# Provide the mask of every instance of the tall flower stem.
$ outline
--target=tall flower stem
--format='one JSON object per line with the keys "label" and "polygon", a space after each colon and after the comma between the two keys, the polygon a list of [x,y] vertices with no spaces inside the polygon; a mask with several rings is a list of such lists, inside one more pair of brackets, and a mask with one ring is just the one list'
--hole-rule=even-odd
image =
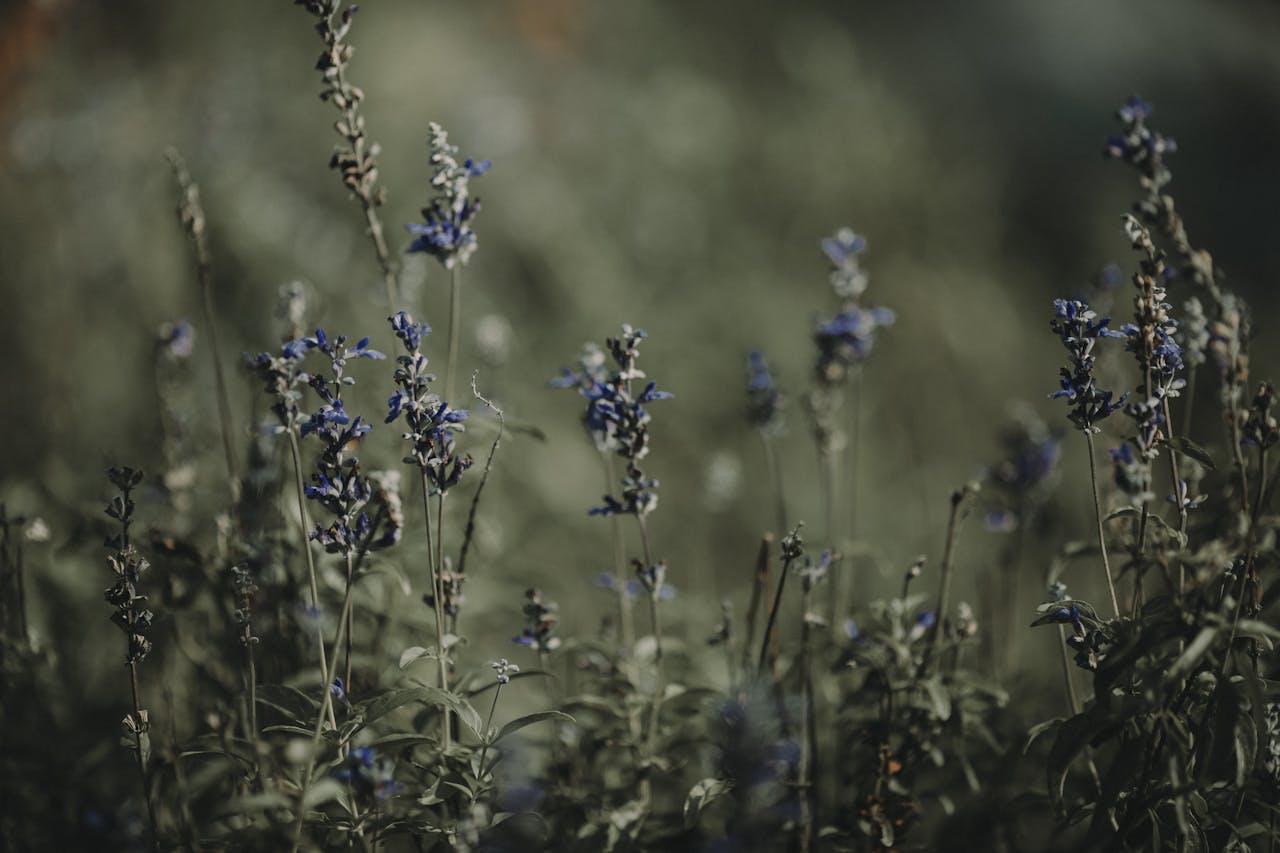
{"label": "tall flower stem", "polygon": [[1115,616],[1119,619],[1120,609],[1108,557],[1102,511],[1102,507],[1098,484],[1094,448],[1093,433],[1087,429],[1083,431],[1087,442],[1092,493],[1097,523],[1097,531],[1102,561]]}
{"label": "tall flower stem", "polygon": [[444,399],[452,402],[461,331],[461,264],[455,264],[450,271],[450,309],[448,355],[446,369]]}
{"label": "tall flower stem", "polygon": [[[296,496],[298,505],[300,529],[302,538],[301,544],[307,563],[311,608],[316,617],[316,632],[319,662],[323,679],[322,688],[327,694],[331,680],[327,675],[329,670],[324,641],[323,629],[320,623],[320,603],[316,569],[309,536],[309,523],[305,500],[305,491],[302,472],[302,464],[297,435],[294,429],[288,427],[286,431],[289,438],[290,448],[295,478]],[[330,706],[330,722],[336,726],[336,719]]]}
{"label": "tall flower stem", "polygon": [[[327,716],[335,731],[337,727],[333,707],[333,693],[330,687],[336,674],[336,661],[347,627],[347,615],[351,608],[353,597],[353,585],[348,585],[344,598],[342,609],[330,659],[334,662],[334,670],[326,667],[324,671],[325,685],[322,694],[321,706],[313,732],[309,757],[305,766],[303,781],[298,794],[298,812],[295,824],[292,846],[292,853],[298,853],[306,812],[304,801],[314,775],[316,753],[319,747],[324,723]],[[348,566],[351,566],[351,555],[347,554]]]}
{"label": "tall flower stem", "polygon": [[[763,635],[756,670],[756,678],[763,671],[765,662],[768,657],[771,641],[782,599],[786,580],[793,562],[798,558],[799,554],[789,550],[788,542],[785,538],[782,543],[783,549],[783,562],[780,572],[778,583],[773,599]],[[791,532],[798,535],[799,525]]]}
{"label": "tall flower stem", "polygon": [[205,233],[205,216],[200,200],[198,186],[192,182],[183,159],[176,149],[169,148],[166,152],[182,197],[179,207],[180,219],[191,240],[195,253],[203,316],[209,335],[214,370],[220,431],[230,493],[233,504],[239,501],[241,484],[232,441],[231,410],[223,366],[213,293],[212,263]]}
{"label": "tall flower stem", "polygon": [[[442,571],[443,567],[437,560],[437,551],[433,545],[432,524],[430,512],[429,489],[426,470],[422,469],[420,477],[427,542],[429,569],[431,575],[433,603],[438,645],[437,652],[439,688],[447,692],[449,679],[445,648],[446,626],[443,602],[444,594]],[[447,752],[451,748],[452,740],[451,714],[446,709],[442,712],[441,729],[441,742],[443,750]]]}
{"label": "tall flower stem", "polygon": [[[756,629],[757,614],[762,602],[769,593],[769,553],[773,538],[772,534],[766,532],[762,538],[753,573],[752,592],[746,615],[746,632],[742,652],[741,670],[744,680],[750,671],[751,657]],[[771,608],[772,602],[767,600],[764,605]]]}
{"label": "tall flower stem", "polygon": [[761,443],[775,503],[775,520],[777,535],[782,536],[786,534],[788,516],[784,485],[781,467],[773,440],[765,431],[760,430]]}
{"label": "tall flower stem", "polygon": [[489,745],[489,738],[488,734],[492,728],[492,723],[502,686],[502,682],[499,682],[495,690],[494,695],[485,725],[485,736],[477,765],[481,774],[483,774],[485,765],[484,763]]}
{"label": "tall flower stem", "polygon": [[922,661],[921,670],[922,674],[928,671],[930,662],[937,659],[945,634],[946,615],[949,607],[953,573],[953,559],[955,543],[957,538],[962,506],[968,496],[972,493],[968,486],[954,491],[951,497],[951,507],[948,519],[943,555],[940,568],[939,594],[935,612],[935,624],[930,648]]}
{"label": "tall flower stem", "polygon": [[382,226],[374,205],[367,203],[362,200],[370,237],[373,244],[377,261],[383,277],[385,295],[389,313],[394,314],[400,307],[399,302],[396,267],[391,257]]}
{"label": "tall flower stem", "polygon": [[[661,589],[656,587],[649,596],[649,609],[655,642],[654,663],[654,679],[653,696],[648,730],[646,738],[646,756],[651,758],[654,752],[663,695],[665,689],[663,667],[664,658],[662,626],[658,601]],[[653,561],[647,526],[643,515],[637,514],[636,517],[641,536],[644,557],[646,567],[652,567]]]}
{"label": "tall flower stem", "polygon": [[[635,640],[634,614],[625,576],[625,546],[620,518],[615,514],[610,516],[611,537],[613,549],[615,577],[618,581],[614,584],[618,604],[620,647],[618,654],[621,669],[632,684],[637,684],[639,679],[638,665],[634,658]],[[601,457],[605,480],[605,492],[611,490],[616,480],[613,456],[608,450],[602,450]],[[642,732],[642,723],[637,709],[628,712],[628,725],[633,738],[638,740]]]}
{"label": "tall flower stem", "polygon": [[134,750],[141,781],[143,797],[146,804],[152,839],[153,850],[160,850],[158,824],[150,789],[150,776],[147,770],[142,738],[149,721],[141,706],[137,661],[129,660],[131,690],[134,709],[133,723]]}
{"label": "tall flower stem", "polygon": [[802,589],[800,658],[799,662],[801,678],[803,710],[801,738],[801,752],[797,770],[797,774],[800,790],[800,818],[798,823],[799,847],[800,853],[808,853],[812,849],[817,818],[817,799],[814,787],[816,756],[816,738],[817,734],[811,654],[811,623],[808,615],[811,599],[811,580],[806,576]]}

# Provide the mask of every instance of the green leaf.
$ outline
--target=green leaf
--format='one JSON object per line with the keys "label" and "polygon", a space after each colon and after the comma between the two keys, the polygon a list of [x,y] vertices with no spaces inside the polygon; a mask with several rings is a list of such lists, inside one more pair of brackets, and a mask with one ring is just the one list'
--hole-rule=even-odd
{"label": "green leaf", "polygon": [[1215,626],[1208,626],[1203,628],[1187,646],[1179,657],[1168,669],[1165,674],[1165,684],[1174,685],[1188,675],[1210,649],[1217,636],[1219,628]]}
{"label": "green leaf", "polygon": [[282,685],[273,685],[265,684],[256,686],[256,699],[258,703],[273,708],[295,722],[304,724],[313,721],[319,709],[319,703],[306,694],[294,688]]}
{"label": "green leaf", "polygon": [[404,650],[399,659],[399,668],[403,670],[415,662],[423,658],[434,660],[438,658],[434,648],[428,648],[420,646],[412,646]]}
{"label": "green leaf", "polygon": [[310,809],[338,798],[343,792],[343,785],[331,777],[326,777],[315,782],[305,793],[303,799],[303,809]]}
{"label": "green leaf", "polygon": [[1064,720],[1064,718],[1059,717],[1045,721],[1034,726],[1028,731],[1027,738],[1024,744],[1022,752],[1025,756],[1033,742],[1042,734],[1060,725]]}
{"label": "green leaf", "polygon": [[457,713],[462,722],[478,736],[482,737],[483,724],[477,711],[465,700],[453,693],[429,686],[421,686],[394,690],[358,704],[354,710],[361,715],[362,722],[358,729],[370,724],[403,706],[415,702],[447,708]]}
{"label": "green leaf", "polygon": [[952,711],[952,702],[950,694],[942,684],[937,676],[924,680],[923,685],[929,696],[935,714],[939,720],[944,721],[950,718]]}
{"label": "green leaf", "polygon": [[1112,511],[1103,518],[1104,523],[1118,518],[1127,517],[1139,517],[1140,513],[1138,509],[1132,506],[1125,506]]}
{"label": "green leaf", "polygon": [[504,725],[490,743],[495,744],[510,735],[528,726],[547,720],[559,720],[571,723],[577,723],[572,716],[557,710],[549,710],[531,714],[515,719]]}
{"label": "green leaf", "polygon": [[1090,716],[1081,714],[1067,720],[1060,726],[1049,754],[1046,766],[1048,789],[1056,807],[1061,810],[1066,777],[1071,764],[1089,744],[1093,730],[1094,722]]}
{"label": "green leaf", "polygon": [[393,751],[421,745],[438,745],[438,740],[434,737],[413,733],[394,733],[375,739],[369,745],[377,749]]}
{"label": "green leaf", "polygon": [[1211,456],[1204,448],[1185,436],[1175,436],[1165,442],[1171,450],[1195,460],[1209,470],[1215,470],[1216,466]]}
{"label": "green leaf", "polygon": [[314,735],[313,731],[302,726],[286,725],[273,725],[262,729],[263,733],[286,733],[295,735],[310,740]]}
{"label": "green leaf", "polygon": [[690,829],[696,825],[703,810],[713,802],[731,789],[732,783],[728,781],[712,777],[708,777],[696,783],[691,789],[686,798],[683,811],[684,815],[684,824],[686,829]]}

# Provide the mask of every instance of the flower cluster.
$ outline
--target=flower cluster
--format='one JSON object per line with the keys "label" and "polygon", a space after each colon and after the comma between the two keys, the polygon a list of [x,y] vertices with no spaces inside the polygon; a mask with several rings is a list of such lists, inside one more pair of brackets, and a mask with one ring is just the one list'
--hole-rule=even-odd
{"label": "flower cluster", "polygon": [[1149,177],[1155,178],[1163,169],[1162,160],[1164,154],[1177,152],[1176,141],[1148,127],[1145,121],[1152,112],[1152,107],[1136,96],[1131,96],[1116,113],[1123,126],[1122,133],[1110,136],[1106,141],[1104,151],[1107,156],[1124,161],[1137,168]]}
{"label": "flower cluster", "polygon": [[377,523],[365,510],[372,497],[372,489],[367,479],[361,474],[358,459],[348,452],[373,429],[359,415],[353,418],[346,412],[341,393],[356,380],[346,374],[347,363],[353,359],[384,359],[384,354],[369,348],[369,339],[365,337],[349,348],[346,336],[328,337],[322,329],[317,329],[314,337],[295,339],[284,346],[285,353],[301,357],[314,349],[329,358],[330,377],[312,374],[308,383],[322,402],[320,408],[301,422],[300,435],[314,435],[324,444],[309,484],[305,488],[306,497],[317,502],[334,517],[328,526],[317,523],[311,535],[329,553],[351,554],[360,548],[371,546]]}
{"label": "flower cluster", "polygon": [[394,778],[394,765],[390,760],[378,757],[374,749],[366,746],[353,749],[342,763],[334,771],[334,778],[351,786],[357,796],[365,800],[385,801],[396,795],[402,787]]}
{"label": "flower cluster", "polygon": [[821,246],[833,267],[829,277],[830,284],[838,297],[846,301],[855,301],[859,299],[868,286],[868,276],[860,267],[859,256],[866,248],[866,239],[846,226],[837,230],[834,235],[822,239]]}
{"label": "flower cluster", "polygon": [[1003,458],[986,470],[987,493],[993,496],[994,504],[987,516],[987,529],[1000,532],[1012,531],[1025,524],[1030,516],[1045,500],[1056,482],[1061,452],[1061,438],[1028,408],[1016,411],[1013,421],[1002,432],[1001,441],[1004,451]]}
{"label": "flower cluster", "polygon": [[346,79],[345,70],[354,53],[354,48],[345,41],[359,7],[353,4],[339,11],[341,4],[338,0],[295,0],[295,5],[303,6],[317,20],[316,29],[325,45],[314,66],[322,75],[321,100],[332,103],[342,116],[333,126],[344,144],[334,150],[329,166],[338,171],[345,186],[360,198],[367,210],[379,206],[385,201],[385,192],[377,185],[379,145],[367,138],[364,118],[359,109],[364,97],[363,90]]}
{"label": "flower cluster", "polygon": [[746,389],[748,419],[752,426],[767,433],[775,434],[781,431],[783,424],[782,408],[783,397],[776,384],[765,355],[759,351],[753,351],[748,354],[747,361],[748,376]]}
{"label": "flower cluster", "polygon": [[[1165,300],[1166,267],[1163,255],[1154,245],[1147,230],[1131,215],[1125,219],[1126,232],[1135,248],[1143,253],[1140,269],[1133,278],[1136,289],[1134,322],[1124,325],[1120,331],[1126,336],[1126,349],[1134,354],[1143,380],[1137,389],[1141,399],[1125,405],[1125,412],[1135,423],[1137,433],[1128,439],[1139,453],[1134,465],[1146,464],[1158,455],[1160,442],[1168,439],[1165,412],[1168,399],[1178,396],[1186,381],[1179,376],[1183,369],[1183,350],[1175,338],[1177,323],[1169,314],[1171,307]],[[1139,478],[1150,482],[1149,472]],[[1136,500],[1139,493],[1130,491]],[[1120,461],[1113,451],[1113,459]]]}
{"label": "flower cluster", "polygon": [[264,352],[252,357],[246,356],[245,364],[262,383],[265,391],[274,398],[271,409],[280,423],[272,430],[277,434],[297,432],[301,419],[300,405],[311,376],[300,368],[305,351],[300,352],[286,344],[279,355]]}
{"label": "flower cluster", "polygon": [[1066,637],[1066,643],[1074,652],[1074,660],[1079,667],[1095,673],[1113,639],[1106,632],[1090,605],[1067,596],[1065,584],[1055,581],[1048,587],[1048,601],[1037,608],[1043,615],[1035,621],[1034,625],[1048,624],[1071,625],[1072,633]]}
{"label": "flower cluster", "polygon": [[1265,752],[1263,756],[1263,768],[1270,783],[1274,786],[1280,786],[1280,703],[1267,703],[1265,721],[1265,733],[1267,737]]}
{"label": "flower cluster", "polygon": [[464,422],[469,416],[469,411],[451,409],[448,403],[431,391],[429,385],[436,377],[427,371],[428,361],[421,351],[422,339],[431,333],[430,327],[424,323],[415,323],[407,312],[402,311],[389,318],[392,329],[403,345],[405,353],[398,356],[394,379],[399,389],[388,399],[388,414],[384,422],[389,424],[403,417],[406,429],[402,437],[412,443],[412,452],[404,458],[404,463],[421,467],[437,493],[442,493],[458,483],[465,472],[472,464],[471,455],[457,455],[454,434],[465,430]]}
{"label": "flower cluster", "polygon": [[510,663],[505,657],[491,663],[491,668],[494,669],[497,682],[502,686],[510,682],[512,675],[519,673],[520,669],[518,665]]}
{"label": "flower cluster", "polygon": [[1222,397],[1224,405],[1230,409],[1238,408],[1249,375],[1248,344],[1251,330],[1245,304],[1232,293],[1223,293],[1219,316],[1209,327],[1208,353],[1216,367],[1222,382]]}
{"label": "flower cluster", "polygon": [[404,519],[400,488],[400,471],[374,471],[367,476],[372,493],[369,503],[382,518],[381,533],[370,545],[374,550],[393,546],[398,543],[403,531]]}
{"label": "flower cluster", "polygon": [[237,624],[241,626],[240,640],[245,646],[256,645],[260,640],[254,635],[252,620],[254,599],[259,590],[252,571],[248,565],[233,565],[231,568],[232,584],[238,606],[233,615]]}
{"label": "flower cluster", "polygon": [[894,312],[886,308],[863,309],[855,305],[849,305],[832,319],[818,322],[814,332],[814,340],[819,352],[815,369],[819,381],[833,386],[842,381],[850,369],[860,364],[870,356],[874,342],[876,330],[881,327],[892,325],[895,320]]}
{"label": "flower cluster", "polygon": [[639,393],[633,393],[632,381],[647,378],[637,365],[639,344],[646,338],[645,332],[624,323],[621,337],[607,339],[606,347],[616,364],[616,370],[601,380],[599,367],[583,367],[580,372],[566,371],[564,379],[556,380],[566,387],[572,383],[588,401],[583,421],[601,451],[613,451],[628,461],[622,484],[621,497],[603,496],[604,505],[590,510],[592,515],[632,514],[643,517],[657,506],[657,480],[645,476],[637,464],[648,454],[650,414],[645,407],[648,403],[673,397],[670,393],[657,390],[655,381],[648,381]]}
{"label": "flower cluster", "polygon": [[126,467],[112,467],[108,472],[109,479],[119,492],[107,506],[105,513],[120,524],[120,532],[108,538],[105,545],[114,552],[107,557],[117,581],[104,594],[105,601],[116,608],[111,619],[125,633],[128,640],[127,664],[141,663],[153,646],[147,637],[154,615],[145,605],[147,598],[139,592],[140,577],[149,567],[148,561],[140,556],[130,541],[129,529],[133,520],[135,505],[131,495],[143,478],[143,472]]}
{"label": "flower cluster", "polygon": [[864,308],[859,301],[867,288],[868,278],[859,263],[859,255],[865,250],[866,240],[847,228],[841,228],[833,236],[823,239],[821,245],[833,268],[829,280],[841,304],[841,310],[833,319],[817,321],[813,337],[818,349],[815,373],[820,387],[834,387],[844,380],[850,369],[860,364],[868,358],[872,350],[877,329],[893,324],[895,314],[887,308]]}
{"label": "flower cluster", "polygon": [[1246,416],[1242,428],[1242,443],[1255,446],[1260,450],[1267,450],[1275,445],[1280,436],[1280,426],[1272,412],[1277,400],[1276,389],[1272,383],[1265,381],[1260,383],[1258,391]]}
{"label": "flower cluster", "polygon": [[1128,392],[1115,401],[1113,393],[1099,388],[1094,377],[1094,348],[1097,341],[1103,338],[1125,338],[1125,333],[1109,329],[1110,318],[1098,319],[1098,315],[1084,302],[1078,300],[1056,299],[1055,304],[1055,317],[1051,322],[1051,329],[1057,334],[1068,351],[1072,367],[1061,369],[1061,390],[1050,394],[1050,398],[1065,398],[1071,405],[1068,417],[1080,430],[1096,434],[1101,429],[1095,425],[1123,406]]}
{"label": "flower cluster", "polygon": [[434,172],[431,185],[436,194],[422,213],[425,222],[406,225],[409,231],[417,236],[409,248],[409,252],[422,252],[433,256],[447,269],[466,264],[477,247],[477,238],[470,224],[480,209],[480,199],[470,197],[469,184],[471,178],[484,175],[491,166],[491,160],[478,161],[468,158],[460,164],[456,158],[459,149],[449,143],[446,131],[438,123],[429,124],[428,144]]}
{"label": "flower cluster", "polygon": [[560,638],[554,635],[558,617],[558,606],[553,602],[544,602],[539,591],[534,588],[528,588],[525,594],[525,602],[522,608],[526,624],[521,634],[513,639],[514,643],[528,647],[540,653],[550,652],[558,648],[561,644]]}

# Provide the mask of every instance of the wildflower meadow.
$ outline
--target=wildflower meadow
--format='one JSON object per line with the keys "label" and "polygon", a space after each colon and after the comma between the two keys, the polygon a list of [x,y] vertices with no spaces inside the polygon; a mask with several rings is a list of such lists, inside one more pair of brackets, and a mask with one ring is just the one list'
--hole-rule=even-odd
{"label": "wildflower meadow", "polygon": [[[1280,561],[1273,293],[1280,69],[1269,51],[1280,17],[1177,3],[1097,12],[1098,30],[1151,37],[1129,51],[1099,40],[1065,58],[1056,13],[978,5],[1017,37],[947,11],[936,24],[819,3],[757,11],[657,3],[351,4],[322,0],[165,9],[88,10],[71,1],[10,3],[11,36],[0,34],[3,206],[6,462],[0,474],[0,849],[16,851],[912,851],[1274,851],[1280,838]],[[1220,42],[1254,77],[1240,92],[1272,110],[1188,96],[1170,55],[1205,56]],[[982,127],[979,100],[911,99],[951,76],[999,83],[1005,125]],[[973,38],[1041,47],[990,60]],[[862,26],[908,47],[891,60]],[[1088,52],[1107,80],[1081,84]]]}

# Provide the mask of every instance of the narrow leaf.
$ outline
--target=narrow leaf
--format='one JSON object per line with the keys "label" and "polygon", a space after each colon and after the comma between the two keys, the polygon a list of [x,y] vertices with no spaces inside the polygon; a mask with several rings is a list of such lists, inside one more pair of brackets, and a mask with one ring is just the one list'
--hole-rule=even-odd
{"label": "narrow leaf", "polygon": [[1216,466],[1210,454],[1202,447],[1187,437],[1181,436],[1175,436],[1165,443],[1175,452],[1195,460],[1209,470],[1214,470]]}
{"label": "narrow leaf", "polygon": [[694,785],[687,796],[684,805],[684,823],[687,830],[696,825],[702,812],[706,807],[731,789],[731,782],[713,777],[709,777],[701,780]]}
{"label": "narrow leaf", "polygon": [[550,710],[531,714],[515,719],[503,726],[490,744],[495,744],[510,735],[530,725],[547,720],[559,720],[571,723],[577,722],[573,717],[560,711]]}

